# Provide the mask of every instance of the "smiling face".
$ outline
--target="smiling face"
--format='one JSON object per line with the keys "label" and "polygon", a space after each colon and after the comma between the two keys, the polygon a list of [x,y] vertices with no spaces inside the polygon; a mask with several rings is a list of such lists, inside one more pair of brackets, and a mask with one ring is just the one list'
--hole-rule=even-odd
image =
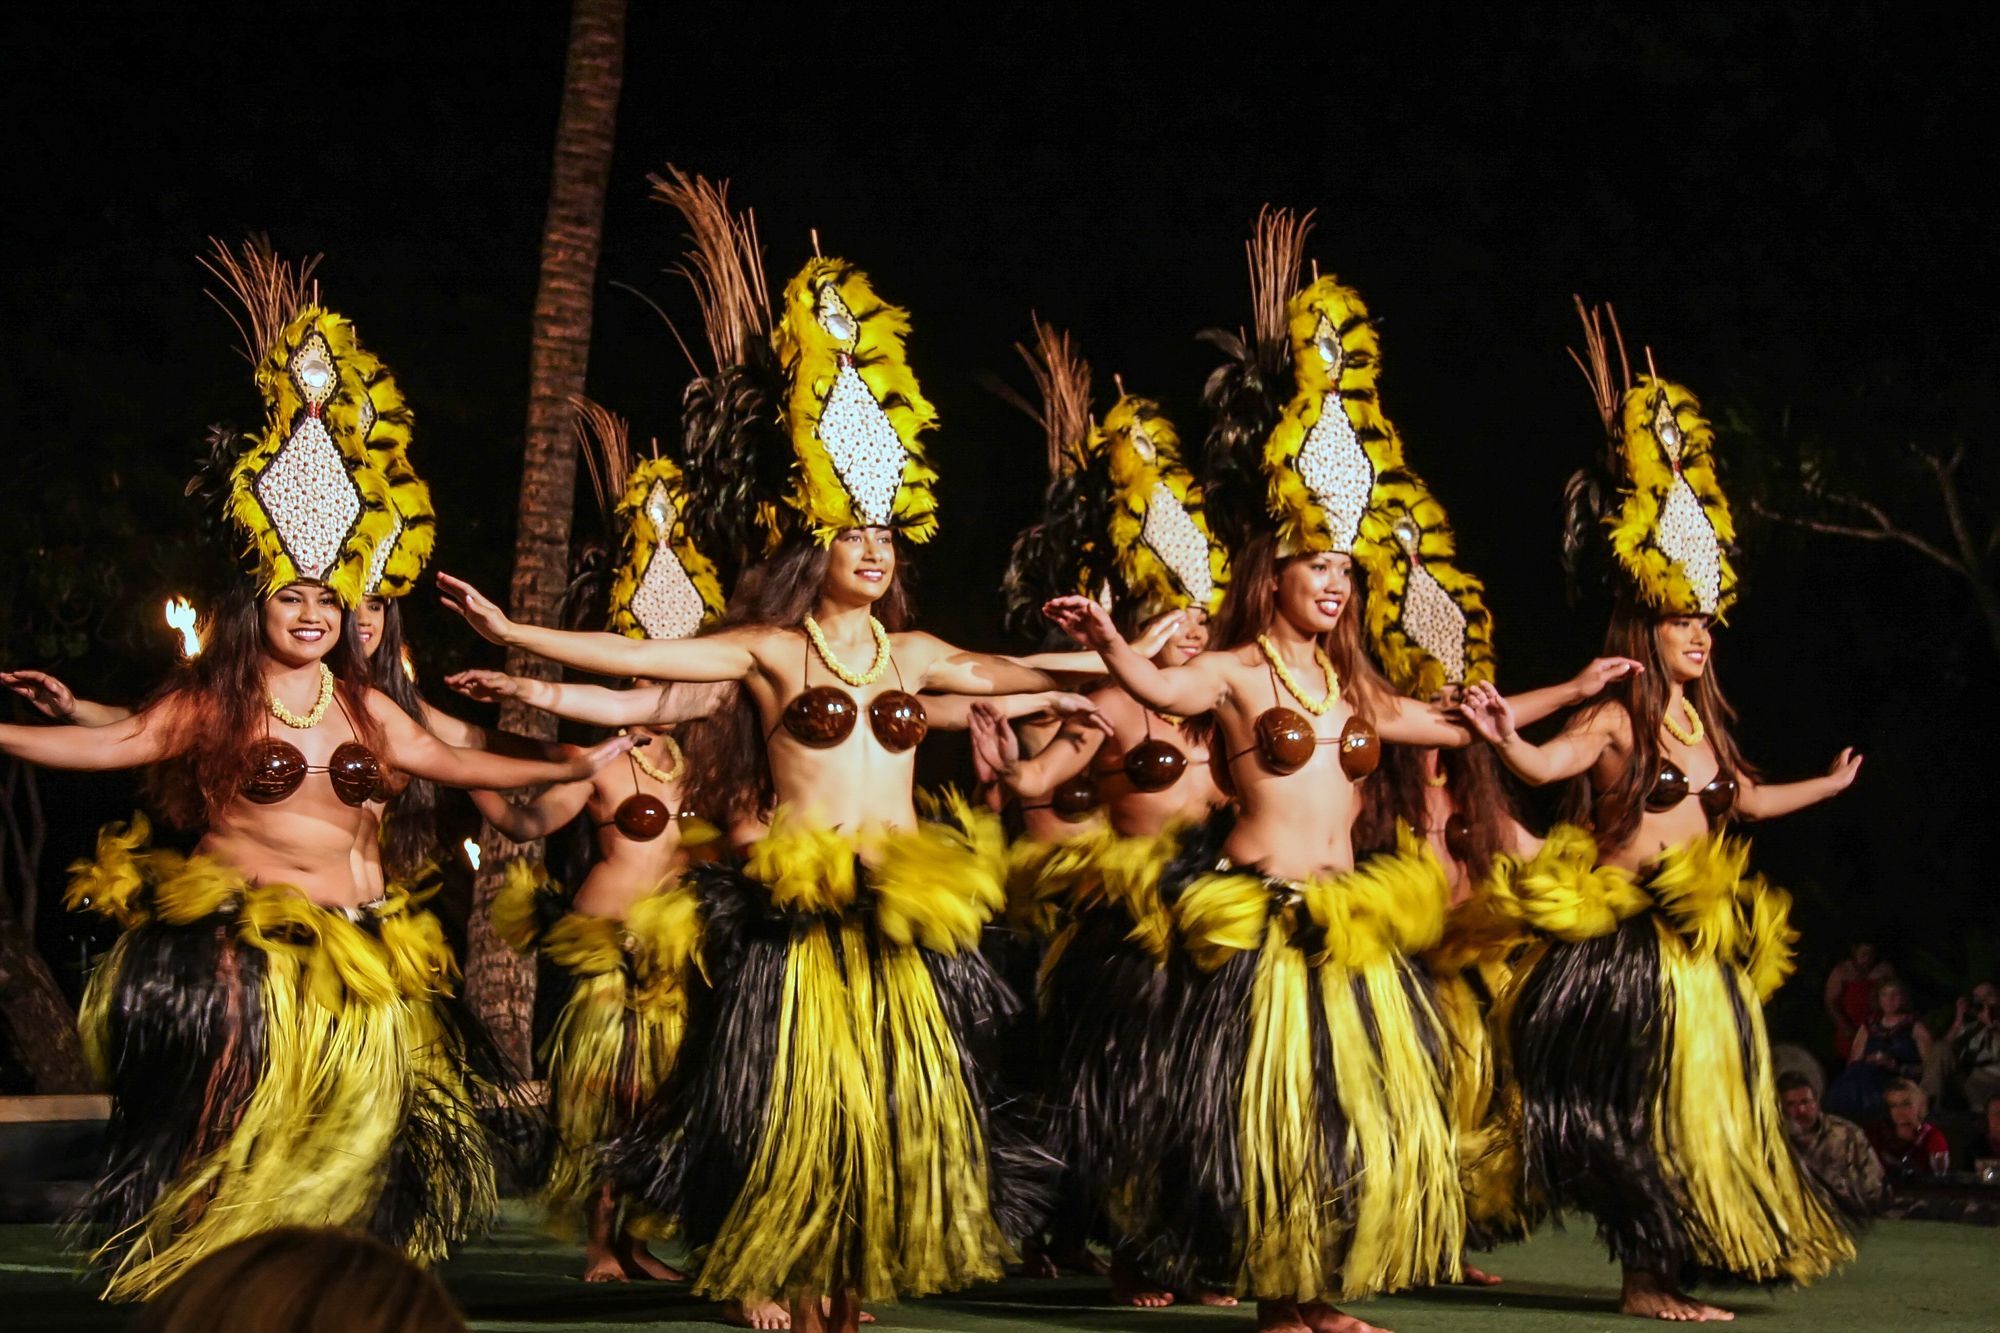
{"label": "smiling face", "polygon": [[353,613],[356,632],[366,655],[372,658],[381,639],[388,603],[384,597],[371,596],[363,599]]}
{"label": "smiling face", "polygon": [[895,574],[897,556],[893,532],[885,527],[845,529],[838,533],[831,544],[822,594],[835,602],[848,605],[868,605],[877,601],[889,590]]}
{"label": "smiling face", "polygon": [[1302,634],[1315,637],[1329,633],[1334,629],[1353,592],[1353,564],[1350,556],[1334,553],[1318,553],[1288,559],[1279,569],[1275,599],[1278,613]]}
{"label": "smiling face", "polygon": [[1793,1127],[1803,1132],[1812,1130],[1819,1122],[1820,1110],[1817,1095],[1810,1086],[1785,1089],[1781,1095],[1784,1114]]}
{"label": "smiling face", "polygon": [[1655,634],[1656,646],[1661,663],[1671,681],[1685,685],[1697,680],[1706,672],[1712,648],[1712,637],[1709,619],[1698,616],[1679,616],[1662,620],[1657,624]]}
{"label": "smiling face", "polygon": [[287,667],[305,666],[323,660],[338,642],[342,625],[342,611],[338,597],[322,585],[297,582],[279,590],[262,602],[261,619],[264,647],[271,656]]}
{"label": "smiling face", "polygon": [[1181,612],[1181,627],[1153,659],[1156,665],[1167,667],[1184,665],[1207,649],[1210,637],[1209,617],[1205,611],[1197,607],[1190,607]]}

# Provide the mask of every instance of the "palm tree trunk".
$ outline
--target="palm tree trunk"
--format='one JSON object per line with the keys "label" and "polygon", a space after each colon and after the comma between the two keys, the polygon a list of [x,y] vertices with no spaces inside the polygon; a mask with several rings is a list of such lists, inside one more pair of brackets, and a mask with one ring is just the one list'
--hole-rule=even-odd
{"label": "palm tree trunk", "polygon": [[[555,624],[567,580],[576,470],[569,398],[584,391],[592,323],[593,299],[622,75],[626,7],[623,0],[573,0],[564,89],[557,130],[531,347],[530,390],[510,601],[512,616],[531,623]],[[516,853],[539,854],[539,845],[519,849],[487,828],[468,936],[466,967],[466,999],[525,1074],[531,1066],[534,964],[514,956],[492,930],[489,910],[505,858]],[[501,710],[501,726],[521,734],[553,738],[555,718],[511,704]],[[508,671],[553,679],[559,670],[541,660],[510,653]]]}

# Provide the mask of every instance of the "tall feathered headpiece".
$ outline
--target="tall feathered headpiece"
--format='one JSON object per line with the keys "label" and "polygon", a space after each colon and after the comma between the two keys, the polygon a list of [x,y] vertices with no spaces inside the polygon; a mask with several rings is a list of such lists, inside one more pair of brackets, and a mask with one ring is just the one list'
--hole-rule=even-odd
{"label": "tall feathered headpiece", "polygon": [[1111,487],[1108,544],[1115,572],[1114,597],[1138,603],[1141,620],[1174,608],[1197,607],[1212,614],[1219,608],[1228,579],[1227,554],[1209,530],[1202,490],[1181,459],[1179,435],[1154,400],[1127,394],[1121,396],[1090,436],[1091,455],[1101,458]]}
{"label": "tall feathered headpiece", "polygon": [[235,252],[217,242],[207,264],[243,309],[235,318],[266,406],[264,430],[225,447],[226,511],[256,557],[254,576],[265,593],[302,580],[324,584],[350,607],[377,589],[405,590],[428,553],[433,524],[428,496],[406,460],[408,412],[385,368],[362,348],[351,322],[320,306],[311,271],[317,260],[297,265],[282,261],[261,238]]}
{"label": "tall feathered headpiece", "polygon": [[[1268,208],[1260,213],[1248,245],[1254,320],[1253,335],[1209,334],[1231,359],[1212,374],[1205,395],[1214,421],[1206,454],[1213,490],[1248,489],[1251,478],[1262,478],[1263,515],[1252,515],[1238,496],[1228,505],[1230,527],[1275,529],[1281,554],[1354,551],[1377,477],[1401,465],[1400,445],[1375,401],[1379,350],[1366,308],[1358,294],[1329,275],[1297,288],[1310,217]],[[1229,532],[1233,543],[1249,533]]]}
{"label": "tall feathered headpiece", "polygon": [[689,517],[694,507],[679,466],[661,455],[632,462],[627,422],[596,402],[575,398],[577,438],[607,520],[607,530],[618,533],[619,550],[608,597],[608,629],[632,637],[662,639],[686,638],[723,613],[724,600],[715,567],[698,549],[690,533]]}
{"label": "tall feathered headpiece", "polygon": [[1091,372],[1068,335],[1037,319],[1034,346],[1015,344],[1038,391],[1034,401],[997,382],[994,390],[1036,422],[1042,433],[1048,478],[1040,517],[1014,539],[1002,584],[1008,628],[1026,640],[1038,640],[1049,633],[1040,609],[1047,599],[1076,592],[1110,601],[1112,564],[1105,542],[1110,524],[1108,486],[1091,474],[1089,448],[1091,430]]}
{"label": "tall feathered headpiece", "polygon": [[1736,596],[1737,577],[1727,553],[1734,540],[1733,520],[1715,472],[1713,432],[1689,389],[1651,374],[1632,377],[1614,315],[1609,320],[1620,358],[1621,380],[1612,379],[1602,318],[1577,300],[1585,331],[1586,353],[1570,352],[1590,384],[1606,434],[1605,479],[1582,472],[1571,479],[1567,495],[1568,527],[1564,554],[1573,574],[1592,547],[1603,546],[1638,599],[1658,613],[1725,617]]}
{"label": "tall feathered headpiece", "polygon": [[1454,535],[1445,512],[1422,480],[1406,468],[1378,476],[1369,510],[1362,523],[1359,553],[1369,580],[1367,625],[1372,651],[1395,689],[1412,697],[1432,701],[1448,689],[1493,679],[1495,665],[1491,615],[1484,602],[1482,582],[1457,566]]}
{"label": "tall feathered headpiece", "polygon": [[907,363],[903,343],[909,329],[908,313],[878,298],[865,274],[842,259],[814,258],[786,285],[772,342],[790,382],[786,418],[796,458],[793,491],[787,498],[816,540],[825,545],[840,529],[890,526],[910,541],[925,542],[936,532],[934,472],[925,458],[922,436],[936,426],[936,415]]}

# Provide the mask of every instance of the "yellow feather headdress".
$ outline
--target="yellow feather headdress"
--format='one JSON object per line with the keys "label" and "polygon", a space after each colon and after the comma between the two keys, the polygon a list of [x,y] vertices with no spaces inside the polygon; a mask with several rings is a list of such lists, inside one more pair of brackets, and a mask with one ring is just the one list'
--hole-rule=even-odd
{"label": "yellow feather headdress", "polygon": [[227,478],[227,511],[255,554],[255,576],[266,594],[299,580],[322,583],[350,607],[367,595],[399,595],[411,587],[434,543],[435,519],[427,489],[408,462],[411,414],[386,366],[362,347],[351,322],[320,305],[311,274],[317,259],[294,265],[280,259],[261,237],[235,252],[217,241],[205,263],[239,301],[241,318],[232,311],[267,409],[265,426],[234,459]]}
{"label": "yellow feather headdress", "polygon": [[1377,476],[1401,466],[1401,449],[1394,432],[1381,413],[1376,397],[1379,351],[1376,335],[1360,295],[1328,274],[1295,294],[1285,308],[1295,391],[1270,434],[1264,452],[1269,507],[1277,522],[1281,554],[1327,551],[1353,553]]}
{"label": "yellow feather headdress", "polygon": [[1201,489],[1181,459],[1178,433],[1153,400],[1124,394],[1089,436],[1089,451],[1104,458],[1112,489],[1108,528],[1109,546],[1124,596],[1140,601],[1142,619],[1169,610],[1195,605],[1212,614],[1219,608],[1228,579],[1227,554],[1208,527]]}
{"label": "yellow feather headdress", "polygon": [[846,527],[890,526],[910,541],[925,542],[936,531],[934,473],[925,456],[922,436],[936,425],[936,412],[924,397],[905,357],[908,313],[879,299],[865,275],[846,261],[815,257],[785,287],[772,343],[790,383],[785,414],[795,453],[794,488],[788,499],[822,545]]}
{"label": "yellow feather headdress", "polygon": [[1368,572],[1367,625],[1375,654],[1394,687],[1413,698],[1435,700],[1447,689],[1493,679],[1495,663],[1491,619],[1480,580],[1457,567],[1454,536],[1443,508],[1416,474],[1403,470],[1379,476],[1370,507],[1363,519],[1357,553]]}
{"label": "yellow feather headdress", "polygon": [[[690,496],[681,470],[672,460],[656,456],[631,465],[628,426],[623,419],[592,401],[574,398],[580,446],[611,520],[621,533],[619,554],[609,593],[609,630],[637,638],[668,639],[688,637],[723,613],[724,599],[715,567],[697,548],[689,532]],[[613,505],[608,488],[623,476],[623,489]]]}
{"label": "yellow feather headdress", "polygon": [[[1584,326],[1586,353],[1570,352],[1591,388],[1607,435],[1608,467],[1616,483],[1616,505],[1587,469],[1570,483],[1566,560],[1572,567],[1588,543],[1588,526],[1598,513],[1615,563],[1641,601],[1660,614],[1724,618],[1736,598],[1737,578],[1728,553],[1734,541],[1734,522],[1715,470],[1713,432],[1691,390],[1649,372],[1633,380],[1614,312],[1587,308],[1579,297],[1576,304]],[[1614,342],[1620,358],[1620,379],[1613,381],[1609,351]],[[1614,338],[1603,335],[1607,317]]]}

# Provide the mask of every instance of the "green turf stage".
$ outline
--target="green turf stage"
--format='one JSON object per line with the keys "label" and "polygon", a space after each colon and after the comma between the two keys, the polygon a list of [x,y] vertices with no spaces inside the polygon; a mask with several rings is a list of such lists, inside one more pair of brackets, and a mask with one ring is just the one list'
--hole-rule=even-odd
{"label": "green turf stage", "polygon": [[[1724,1297],[1740,1314],[1736,1327],[1756,1333],[1933,1330],[2000,1330],[2000,1230],[1925,1222],[1884,1222],[1864,1239],[1860,1260],[1848,1271],[1808,1291]],[[524,1212],[516,1211],[488,1241],[472,1246],[443,1269],[445,1280],[479,1330],[541,1333],[545,1330],[713,1329],[714,1308],[668,1286],[587,1287],[577,1280],[578,1255],[533,1231]],[[1481,1261],[1509,1279],[1495,1292],[1457,1288],[1358,1303],[1353,1311],[1401,1333],[1621,1329],[1638,1326],[1610,1315],[1618,1278],[1582,1226],[1497,1252]],[[1011,1280],[998,1286],[881,1310],[880,1328],[998,1333],[1037,1329],[1123,1329],[1191,1333],[1252,1328],[1246,1312],[1189,1308],[1153,1311],[1118,1310],[1101,1304],[1102,1282],[1067,1278],[1055,1281]],[[25,1330],[115,1330],[124,1326],[130,1312],[103,1308],[75,1280],[49,1227],[0,1225],[0,1329]]]}

